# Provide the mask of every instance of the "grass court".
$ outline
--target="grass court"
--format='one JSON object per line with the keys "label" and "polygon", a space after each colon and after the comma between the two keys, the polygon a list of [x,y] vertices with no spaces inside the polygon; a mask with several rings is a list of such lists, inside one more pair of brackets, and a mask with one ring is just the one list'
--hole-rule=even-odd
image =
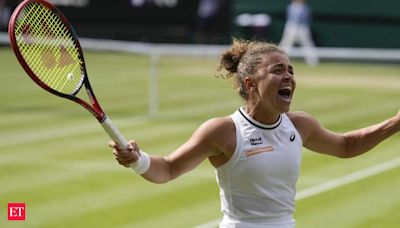
{"label": "grass court", "polygon": [[[10,49],[2,47],[0,51],[0,220],[0,227],[195,227],[221,218],[218,189],[213,168],[206,162],[187,175],[163,185],[149,183],[116,163],[108,146],[109,138],[98,123],[86,110],[72,102],[52,95],[35,85],[22,69]],[[148,107],[150,63],[148,56],[126,54],[111,52],[87,52],[85,56],[89,77],[95,93],[102,107],[127,138],[136,140],[144,151],[154,154],[168,154],[182,144],[200,124],[210,118],[232,114],[242,103],[229,81],[215,78],[218,58],[176,57],[162,57],[159,66],[159,115],[148,117]],[[297,86],[291,109],[309,112],[328,128],[334,131],[343,132],[379,122],[397,113],[400,107],[400,66],[395,64],[343,62],[324,62],[316,67],[309,67],[301,61],[293,61]],[[298,228],[319,227],[329,228],[346,227],[356,228],[375,227],[395,228],[400,222],[400,161],[388,169],[347,183],[298,200],[295,216]],[[303,150],[301,176],[297,185],[300,192],[328,182],[337,180],[357,172],[364,173],[371,168],[400,158],[400,136],[395,135],[364,155],[347,160],[330,157]],[[7,206],[9,202],[26,202],[26,222],[7,221]]]}

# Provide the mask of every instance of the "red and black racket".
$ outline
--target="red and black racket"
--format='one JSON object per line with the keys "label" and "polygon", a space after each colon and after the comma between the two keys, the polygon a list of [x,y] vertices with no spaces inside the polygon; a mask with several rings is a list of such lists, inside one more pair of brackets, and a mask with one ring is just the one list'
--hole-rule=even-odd
{"label": "red and black racket", "polygon": [[[73,101],[79,104],[92,113],[100,123],[111,138],[119,144],[122,148],[127,148],[127,141],[113,124],[110,119],[101,108],[90,85],[86,70],[82,49],[79,43],[77,35],[65,16],[52,4],[43,0],[25,0],[16,8],[11,17],[9,24],[9,34],[12,48],[23,68],[34,82],[44,89],[56,95]],[[76,96],[84,84],[90,103],[86,102]]]}

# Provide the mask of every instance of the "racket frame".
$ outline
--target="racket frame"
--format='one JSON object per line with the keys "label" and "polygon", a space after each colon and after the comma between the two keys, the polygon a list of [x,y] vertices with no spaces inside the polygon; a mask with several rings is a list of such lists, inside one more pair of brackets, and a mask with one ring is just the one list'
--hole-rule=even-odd
{"label": "racket frame", "polygon": [[[20,3],[14,11],[10,19],[8,30],[11,46],[18,60],[22,67],[32,80],[42,88],[51,93],[57,96],[65,98],[78,103],[91,113],[99,122],[111,138],[124,148],[127,148],[127,140],[122,135],[102,109],[99,104],[95,96],[87,75],[87,73],[83,53],[81,46],[78,39],[78,36],[74,29],[66,17],[51,3],[43,0],[25,0]],[[72,39],[78,50],[78,57],[81,61],[80,65],[83,76],[83,82],[80,84],[78,89],[72,94],[64,94],[53,89],[40,80],[26,62],[18,47],[15,32],[15,27],[16,21],[21,12],[25,7],[27,5],[32,3],[37,3],[46,7],[59,17],[59,18],[69,30],[72,35]],[[84,84],[85,85],[85,89],[91,104],[76,96],[79,92]]]}

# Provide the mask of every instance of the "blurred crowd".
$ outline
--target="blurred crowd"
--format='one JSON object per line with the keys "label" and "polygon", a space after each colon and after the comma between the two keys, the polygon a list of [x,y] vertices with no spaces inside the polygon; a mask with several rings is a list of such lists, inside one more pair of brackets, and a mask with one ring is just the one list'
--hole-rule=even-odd
{"label": "blurred crowd", "polygon": [[9,20],[11,15],[13,11],[18,5],[23,0],[0,0],[0,31],[7,31],[8,25]]}
{"label": "blurred crowd", "polygon": [[[190,42],[204,44],[215,44],[228,42],[232,35],[232,25],[242,28],[241,35],[246,39],[254,39],[269,40],[268,28],[272,22],[272,18],[268,14],[264,13],[251,14],[246,12],[235,16],[232,22],[231,8],[233,4],[233,0],[198,0],[197,13],[193,18],[196,18],[194,25],[194,29],[190,29],[191,33]],[[282,38],[279,45],[289,53],[294,45],[298,45],[303,47],[305,58],[310,65],[316,65],[319,61],[314,49],[314,42],[312,38],[310,26],[311,22],[311,10],[304,0],[293,0],[288,6],[286,12],[286,23],[282,34]],[[8,22],[13,10],[22,0],[0,0],[0,31],[7,31]]]}
{"label": "blurred crowd", "polygon": [[8,23],[11,13],[11,7],[8,5],[6,0],[0,0],[0,31],[5,31],[7,28]]}

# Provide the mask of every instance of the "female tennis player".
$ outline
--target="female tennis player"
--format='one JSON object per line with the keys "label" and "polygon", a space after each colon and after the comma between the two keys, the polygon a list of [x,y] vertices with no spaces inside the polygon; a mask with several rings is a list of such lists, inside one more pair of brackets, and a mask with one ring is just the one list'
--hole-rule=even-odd
{"label": "female tennis player", "polygon": [[299,172],[302,146],[316,152],[343,158],[350,158],[364,153],[400,130],[400,114],[377,124],[342,134],[332,132],[320,125],[314,117],[304,112],[288,112],[296,86],[293,67],[284,51],[275,45],[263,42],[238,40],[236,39],[221,58],[220,70],[226,69],[224,77],[233,79],[239,94],[244,100],[244,105],[231,115],[211,119],[202,124],[194,133],[189,140],[168,156],[150,156],[140,150],[136,142],[130,140],[127,152],[122,150],[113,142],[109,143],[118,162],[125,167],[131,167],[149,181],[157,183],[167,182],[193,169],[207,158],[217,171],[217,179],[220,190],[221,204],[224,215],[219,227],[295,227],[293,216],[295,205],[295,187]]}

